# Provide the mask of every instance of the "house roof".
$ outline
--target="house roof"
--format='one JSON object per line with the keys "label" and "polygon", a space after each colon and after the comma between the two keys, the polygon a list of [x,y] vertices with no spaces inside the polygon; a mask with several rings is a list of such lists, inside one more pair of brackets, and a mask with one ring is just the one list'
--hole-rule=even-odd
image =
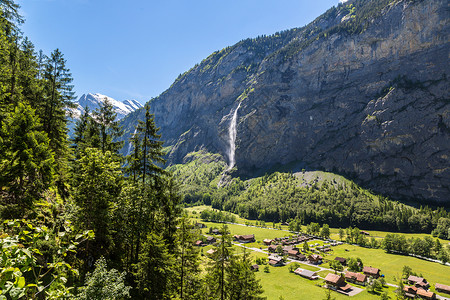
{"label": "house roof", "polygon": [[367,278],[368,277],[364,274],[351,272],[350,271],[346,273],[345,276],[346,279],[351,279],[355,280],[359,282],[365,282]]}
{"label": "house roof", "polygon": [[412,291],[412,292],[416,293],[418,289],[416,288],[418,287],[412,286],[404,286],[403,291],[408,292]]}
{"label": "house roof", "polygon": [[319,260],[323,258],[321,256],[316,254],[313,254],[309,256],[309,258],[315,260]]}
{"label": "house roof", "polygon": [[303,269],[300,273],[300,275],[306,277],[311,278],[318,275],[317,274],[317,273],[313,271]]}
{"label": "house roof", "polygon": [[250,234],[252,235],[241,235],[240,237],[243,239],[254,239],[254,234]]}
{"label": "house roof", "polygon": [[350,289],[351,289],[352,286],[348,284],[344,284],[346,285],[342,285],[338,287],[340,290],[346,291]]}
{"label": "house roof", "polygon": [[202,244],[203,242],[200,240],[199,240],[195,242],[195,246],[196,244],[197,246]]}
{"label": "house roof", "polygon": [[325,281],[328,282],[335,284],[337,284],[342,280],[340,275],[335,274],[331,273],[330,273],[325,277]]}
{"label": "house roof", "polygon": [[346,259],[341,257],[336,257],[335,260],[341,262],[341,263],[345,263],[346,261]]}
{"label": "house roof", "polygon": [[300,252],[297,250],[289,250],[288,253],[290,255],[296,255]]}
{"label": "house roof", "polygon": [[268,257],[269,261],[271,260],[276,261],[277,261],[277,262],[282,260],[282,258],[277,256],[272,255]]}
{"label": "house roof", "polygon": [[450,292],[450,286],[445,285],[437,283],[435,285],[436,290],[437,289],[444,290]]}
{"label": "house roof", "polygon": [[431,298],[435,295],[434,294],[433,292],[426,291],[422,289],[418,289],[417,291],[417,295],[429,298]]}
{"label": "house roof", "polygon": [[275,265],[279,263],[280,261],[273,260],[269,260],[269,262],[267,262],[271,265]]}
{"label": "house roof", "polygon": [[417,282],[415,283],[425,282],[426,284],[426,280],[424,278],[415,276],[414,275],[410,275],[408,278],[408,281]]}
{"label": "house roof", "polygon": [[363,272],[366,273],[376,275],[380,272],[380,270],[376,268],[364,266],[363,268]]}

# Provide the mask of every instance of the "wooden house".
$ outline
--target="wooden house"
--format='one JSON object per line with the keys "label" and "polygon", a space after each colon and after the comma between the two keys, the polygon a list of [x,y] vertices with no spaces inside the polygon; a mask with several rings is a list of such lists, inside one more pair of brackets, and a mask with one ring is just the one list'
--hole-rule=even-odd
{"label": "wooden house", "polygon": [[376,278],[380,277],[380,270],[376,268],[364,266],[362,271],[365,275],[370,276],[374,278]]}

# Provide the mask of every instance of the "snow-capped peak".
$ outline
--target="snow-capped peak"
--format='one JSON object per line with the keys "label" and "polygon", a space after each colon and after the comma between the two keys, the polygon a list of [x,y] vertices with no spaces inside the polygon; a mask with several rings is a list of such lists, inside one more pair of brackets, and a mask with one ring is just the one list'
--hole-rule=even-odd
{"label": "snow-capped peak", "polygon": [[88,107],[91,112],[99,108],[101,103],[106,99],[111,103],[114,109],[117,114],[117,119],[121,119],[128,114],[142,107],[142,104],[135,100],[126,100],[122,102],[114,99],[108,96],[98,93],[88,93],[81,96],[77,102],[78,104],[78,110],[81,115],[84,111],[84,107]]}

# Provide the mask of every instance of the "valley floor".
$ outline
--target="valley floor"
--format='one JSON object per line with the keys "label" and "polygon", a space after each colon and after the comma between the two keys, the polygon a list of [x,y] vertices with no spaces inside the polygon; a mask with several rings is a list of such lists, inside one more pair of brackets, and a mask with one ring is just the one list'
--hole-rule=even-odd
{"label": "valley floor", "polygon": [[[360,257],[365,266],[371,266],[380,269],[387,283],[380,293],[370,293],[367,288],[362,287],[362,291],[351,297],[351,299],[379,299],[381,293],[387,292],[391,299],[396,299],[395,290],[402,275],[403,266],[409,266],[416,273],[426,278],[431,285],[431,291],[435,292],[434,287],[435,283],[450,285],[450,267],[437,263],[409,256],[390,254],[381,249],[372,249],[344,243],[345,244],[332,247],[332,251],[326,254],[321,254],[324,258],[324,263],[318,266],[314,266],[303,262],[298,262],[302,268],[317,272],[321,278],[312,281],[298,276],[289,270],[289,264],[294,262],[290,259],[283,267],[269,267],[269,272],[264,272],[264,266],[260,266],[259,270],[256,274],[262,285],[264,293],[268,300],[279,300],[281,295],[285,300],[303,299],[320,300],[325,297],[325,290],[322,286],[326,275],[334,272],[330,267],[328,262],[336,257],[354,258]],[[262,241],[266,239],[271,239],[293,235],[287,230],[287,226],[282,226],[278,224],[269,224],[275,225],[276,229],[272,228],[255,226],[254,222],[240,218],[236,215],[236,224],[227,224],[232,235],[254,234],[257,242],[245,244],[234,243],[236,253],[243,253],[244,249],[251,252],[252,259],[267,258],[268,254],[267,248]],[[200,211],[212,208],[208,206],[199,206],[186,209],[192,219],[205,224],[207,228],[201,229],[203,234],[208,235],[210,227],[221,228],[222,223],[200,221]],[[369,231],[370,235],[380,238],[384,237],[388,232]],[[338,299],[348,299],[348,296],[332,291],[332,297]],[[331,238],[338,240],[337,229],[332,229]],[[436,294],[441,299],[450,299],[450,295]],[[201,248],[201,253],[205,253],[213,246],[208,246]],[[319,240],[307,242],[311,244],[324,242]],[[443,245],[447,245],[448,241],[442,240]],[[354,287],[361,288],[358,284]],[[206,262],[206,256],[202,256]]]}

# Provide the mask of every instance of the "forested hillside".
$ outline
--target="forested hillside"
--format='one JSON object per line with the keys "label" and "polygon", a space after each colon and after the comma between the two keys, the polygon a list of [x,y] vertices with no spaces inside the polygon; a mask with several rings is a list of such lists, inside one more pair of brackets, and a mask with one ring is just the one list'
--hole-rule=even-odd
{"label": "forested hillside", "polygon": [[231,247],[231,238],[226,229],[215,246],[216,254],[212,256],[206,269],[200,269],[200,251],[192,245],[199,239],[199,231],[181,214],[180,197],[170,174],[160,166],[164,163],[163,141],[147,105],[144,120],[136,124],[129,156],[124,157],[118,152],[124,144],[118,141],[123,133],[111,103],[105,99],[91,114],[85,111],[76,124],[73,139],[68,140],[66,111],[72,108],[74,96],[70,71],[62,53],[57,49],[48,55],[35,49],[31,41],[23,35],[20,29],[23,19],[18,13],[19,5],[11,0],[1,0],[0,5],[0,259],[0,299],[218,299],[260,299],[261,287],[250,270],[249,256],[235,256]]}
{"label": "forested hillside", "polygon": [[[449,238],[450,214],[443,208],[435,209],[425,206],[415,208],[376,194],[362,188],[353,182],[342,177],[329,173],[303,170],[297,173],[288,173],[276,172],[259,177],[248,179],[236,177],[232,179],[226,171],[226,165],[219,155],[200,151],[188,155],[184,164],[175,165],[168,168],[180,184],[180,189],[186,203],[202,203],[210,205],[214,208],[235,213],[244,218],[269,222],[288,222],[295,219],[305,225],[315,221],[321,224],[328,224],[334,227],[344,227],[355,226],[361,229],[383,230],[390,231],[432,233],[444,238]],[[438,222],[446,225],[438,226]]]}

